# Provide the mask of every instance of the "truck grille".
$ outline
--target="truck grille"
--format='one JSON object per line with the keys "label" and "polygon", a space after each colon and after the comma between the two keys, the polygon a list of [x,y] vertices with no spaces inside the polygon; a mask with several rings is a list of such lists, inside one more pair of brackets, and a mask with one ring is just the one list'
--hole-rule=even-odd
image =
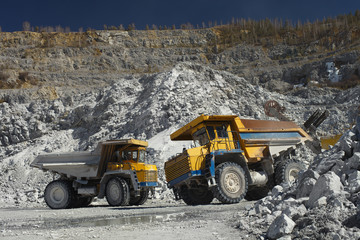
{"label": "truck grille", "polygon": [[169,182],[191,171],[191,168],[189,158],[186,154],[185,156],[179,156],[179,157],[169,161],[165,163],[165,169],[166,181]]}
{"label": "truck grille", "polygon": [[146,171],[145,177],[145,181],[148,182],[157,182],[157,171]]}

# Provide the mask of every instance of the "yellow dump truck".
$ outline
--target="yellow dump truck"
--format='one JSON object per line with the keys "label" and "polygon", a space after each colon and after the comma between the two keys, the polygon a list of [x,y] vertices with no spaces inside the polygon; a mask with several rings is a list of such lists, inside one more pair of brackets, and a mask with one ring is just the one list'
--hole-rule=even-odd
{"label": "yellow dump truck", "polygon": [[145,164],[147,142],[133,139],[123,139],[100,142],[95,150],[91,152],[82,152],[58,153],[39,155],[31,164],[31,166],[56,174],[59,178],[51,182],[47,185],[44,195],[45,201],[48,206],[53,209],[59,209],[77,207],[83,207],[89,205],[94,197],[101,198],[105,197],[110,206],[140,205],[146,202],[148,198],[149,190],[153,190],[157,185],[157,167],[154,165]]}
{"label": "yellow dump truck", "polygon": [[299,171],[304,169],[304,164],[290,157],[292,152],[296,146],[312,139],[304,130],[294,123],[289,121],[246,120],[233,115],[216,115],[210,116],[202,115],[171,134],[171,140],[175,141],[182,140],[192,140],[195,146],[182,152],[165,163],[165,173],[169,188],[173,189],[176,199],[183,199],[186,204],[190,205],[209,204],[215,197],[223,203],[236,203],[244,198],[251,199],[262,198],[275,183],[290,182],[295,180]]}

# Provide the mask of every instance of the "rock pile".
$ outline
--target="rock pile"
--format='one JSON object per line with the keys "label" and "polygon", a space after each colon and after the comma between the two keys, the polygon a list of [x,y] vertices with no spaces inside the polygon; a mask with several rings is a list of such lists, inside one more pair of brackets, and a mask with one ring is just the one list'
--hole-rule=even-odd
{"label": "rock pile", "polygon": [[[253,234],[258,234],[271,239],[360,239],[360,116],[358,116],[356,125],[342,136],[338,143],[329,150],[322,153],[315,158],[309,169],[302,173],[296,183],[292,186],[276,186],[266,198],[262,199],[255,204],[255,208],[250,210],[241,216],[239,227]],[[252,223],[253,229],[243,227],[250,222]]]}

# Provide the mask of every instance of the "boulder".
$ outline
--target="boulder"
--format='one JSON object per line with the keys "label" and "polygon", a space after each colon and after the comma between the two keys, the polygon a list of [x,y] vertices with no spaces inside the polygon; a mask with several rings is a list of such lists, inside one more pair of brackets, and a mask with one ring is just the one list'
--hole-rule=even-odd
{"label": "boulder", "polygon": [[315,206],[315,202],[320,198],[324,196],[328,196],[334,193],[339,193],[343,190],[343,186],[341,182],[339,177],[333,172],[328,172],[320,177],[317,181],[311,192],[309,196],[309,199],[307,203],[307,207],[313,208]]}
{"label": "boulder", "polygon": [[339,141],[340,147],[345,153],[345,154],[347,157],[351,157],[352,153],[352,142],[354,138],[355,140],[355,133],[350,130],[343,134]]}
{"label": "boulder", "polygon": [[[337,162],[337,161],[342,160],[346,153],[344,152],[346,151],[340,151],[322,160],[316,168],[315,170],[321,175],[329,171]],[[351,151],[351,142],[350,144],[350,153]]]}
{"label": "boulder", "polygon": [[304,216],[307,211],[306,207],[302,204],[299,206],[288,206],[282,213],[287,215],[290,218],[295,221],[300,217]]}
{"label": "boulder", "polygon": [[316,183],[316,180],[312,178],[306,178],[308,179],[304,179],[299,185],[297,189],[296,198],[308,197],[310,194],[312,190]]}
{"label": "boulder", "polygon": [[269,228],[267,232],[267,237],[270,239],[277,239],[284,236],[291,234],[292,231],[295,225],[295,222],[289,218],[286,214],[282,214],[276,218],[272,223]]}
{"label": "boulder", "polygon": [[354,171],[353,173],[349,174],[348,181],[348,186],[349,190],[351,193],[355,193],[360,191],[360,171]]}

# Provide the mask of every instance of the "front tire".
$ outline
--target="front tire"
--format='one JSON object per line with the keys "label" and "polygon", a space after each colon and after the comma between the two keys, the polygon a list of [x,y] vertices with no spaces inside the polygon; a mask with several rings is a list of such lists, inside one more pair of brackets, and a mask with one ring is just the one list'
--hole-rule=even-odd
{"label": "front tire", "polygon": [[50,208],[55,209],[62,209],[71,208],[75,197],[75,193],[71,183],[70,181],[62,180],[55,180],[48,184],[45,190],[44,197],[46,203]]}
{"label": "front tire", "polygon": [[145,190],[140,192],[140,196],[136,197],[131,197],[130,200],[129,205],[142,205],[147,201],[149,194],[149,190],[147,189]]}
{"label": "front tire", "polygon": [[226,162],[217,166],[215,173],[215,178],[217,185],[212,188],[214,195],[217,199],[223,203],[229,204],[238,203],[243,199],[246,194],[248,186],[248,181],[244,171],[241,166],[233,162]]}
{"label": "front tire", "polygon": [[302,162],[296,160],[290,159],[286,160],[284,160],[280,162],[276,165],[275,172],[275,183],[278,185],[283,183],[287,183],[291,184],[297,180],[299,172],[306,169],[306,168]]}
{"label": "front tire", "polygon": [[123,179],[119,177],[112,177],[108,182],[106,188],[106,199],[110,206],[124,206],[129,204],[130,196],[129,187],[126,181]]}

